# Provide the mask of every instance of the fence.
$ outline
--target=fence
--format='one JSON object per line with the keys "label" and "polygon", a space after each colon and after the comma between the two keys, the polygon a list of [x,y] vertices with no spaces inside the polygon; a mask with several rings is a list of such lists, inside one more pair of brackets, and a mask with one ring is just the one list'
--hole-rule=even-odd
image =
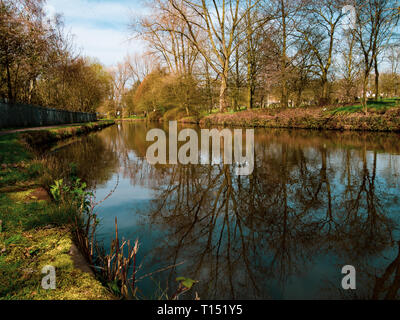
{"label": "fence", "polygon": [[62,110],[46,108],[31,105],[17,104],[12,105],[0,102],[0,128],[34,127],[47,126],[65,124],[80,123],[97,121],[97,117],[95,113],[74,112]]}

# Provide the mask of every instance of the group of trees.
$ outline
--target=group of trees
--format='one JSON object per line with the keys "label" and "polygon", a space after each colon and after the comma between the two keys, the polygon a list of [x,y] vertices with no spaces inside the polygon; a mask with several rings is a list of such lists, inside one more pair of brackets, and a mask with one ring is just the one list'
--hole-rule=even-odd
{"label": "group of trees", "polygon": [[112,85],[112,76],[106,72],[101,64],[79,55],[74,49],[72,37],[65,32],[61,16],[48,17],[44,11],[44,0],[0,0],[0,100],[12,103],[27,103],[62,109],[77,111],[92,112],[96,110],[110,94]]}
{"label": "group of trees", "polygon": [[159,114],[173,110],[171,115],[194,115],[217,108],[221,110],[273,106],[328,105],[332,103],[351,103],[358,99],[365,105],[369,97],[397,96],[400,82],[400,47],[396,33],[400,15],[397,0],[355,0],[350,2],[342,0],[150,0],[148,14],[133,19],[131,26],[133,36],[145,42],[147,51],[142,55],[131,55],[110,70],[105,70],[101,64],[76,53],[71,36],[64,31],[62,19],[59,15],[49,18],[44,9],[44,0],[0,0],[0,100],[27,103],[79,111],[99,111],[103,113],[148,114],[155,111]]}
{"label": "group of trees", "polygon": [[142,78],[135,76],[131,86],[125,88],[124,95],[129,96],[124,106],[132,113],[156,111],[165,111],[172,107],[177,108],[189,114],[195,114],[218,107],[221,111],[231,109],[263,107],[273,104],[284,107],[307,105],[328,105],[332,103],[350,103],[359,99],[365,107],[369,97],[393,96],[398,94],[400,53],[397,35],[399,16],[399,4],[394,0],[356,0],[351,2],[340,0],[151,0],[149,4],[151,14],[134,18],[131,26],[133,33],[147,44],[147,51],[140,59],[152,62]]}

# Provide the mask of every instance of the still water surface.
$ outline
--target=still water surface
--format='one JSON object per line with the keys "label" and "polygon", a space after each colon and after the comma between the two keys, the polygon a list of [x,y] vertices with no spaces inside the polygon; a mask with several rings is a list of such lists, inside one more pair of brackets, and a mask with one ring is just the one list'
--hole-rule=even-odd
{"label": "still water surface", "polygon": [[[160,296],[160,288],[176,289],[176,276],[185,276],[199,281],[192,292],[184,297],[190,299],[196,290],[202,299],[343,299],[396,298],[400,283],[399,227],[400,165],[400,135],[380,133],[329,132],[261,129],[255,131],[255,169],[251,176],[235,176],[232,166],[216,165],[149,165],[145,158],[147,148],[151,143],[145,141],[147,131],[157,126],[168,132],[168,125],[125,122],[88,136],[59,149],[52,155],[67,166],[71,161],[77,165],[78,172],[96,191],[97,200],[102,200],[117,185],[115,192],[98,208],[101,224],[97,236],[107,246],[114,235],[114,219],[118,218],[120,235],[133,241],[138,238],[140,242],[138,260],[142,265],[138,277],[168,266],[180,264],[175,268],[156,274],[138,283],[141,297],[150,299]],[[357,271],[357,291],[345,291],[341,287],[343,265],[353,265]]]}

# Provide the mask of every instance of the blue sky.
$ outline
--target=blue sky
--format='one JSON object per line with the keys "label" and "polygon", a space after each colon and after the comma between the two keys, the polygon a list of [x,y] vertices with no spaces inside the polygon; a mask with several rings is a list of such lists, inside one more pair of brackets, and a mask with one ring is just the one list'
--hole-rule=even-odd
{"label": "blue sky", "polygon": [[143,44],[138,40],[129,41],[129,34],[128,25],[132,16],[145,14],[142,0],[47,0],[46,9],[49,15],[56,13],[60,13],[64,16],[66,31],[70,31],[74,36],[75,43],[77,47],[83,55],[98,58],[100,62],[107,66],[111,66],[122,60],[127,53],[140,52],[143,50]]}

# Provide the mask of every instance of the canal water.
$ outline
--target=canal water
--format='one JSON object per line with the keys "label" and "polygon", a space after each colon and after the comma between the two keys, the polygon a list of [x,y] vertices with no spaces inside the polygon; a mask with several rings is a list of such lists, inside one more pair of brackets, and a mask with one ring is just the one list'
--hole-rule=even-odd
{"label": "canal water", "polygon": [[[97,209],[101,222],[97,235],[107,249],[114,234],[114,221],[117,216],[120,236],[133,241],[139,239],[140,247],[138,257],[140,268],[137,275],[139,292],[141,298],[156,299],[166,292],[171,295],[176,289],[176,278],[182,276],[198,281],[191,292],[182,298],[193,299],[195,292],[202,299],[349,299],[396,298],[400,283],[399,227],[400,219],[400,147],[398,134],[295,130],[255,129],[255,171],[249,176],[236,176],[231,165],[150,165],[146,159],[146,150],[152,143],[146,141],[146,134],[151,128],[159,127],[168,133],[168,124],[147,124],[143,122],[124,122],[82,138],[59,149],[53,155],[62,164],[76,167],[77,172],[96,192],[96,200],[102,200],[115,188],[114,192]],[[356,269],[356,290],[343,290],[342,285],[342,267],[350,264]]]}

